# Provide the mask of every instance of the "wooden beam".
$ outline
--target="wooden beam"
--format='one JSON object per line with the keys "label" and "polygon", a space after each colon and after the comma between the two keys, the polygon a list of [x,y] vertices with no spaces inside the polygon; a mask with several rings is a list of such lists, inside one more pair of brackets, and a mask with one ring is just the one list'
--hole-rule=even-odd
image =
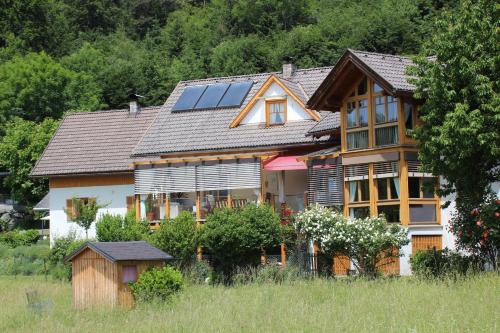
{"label": "wooden beam", "polygon": [[165,202],[165,218],[166,220],[170,219],[170,215],[171,213],[170,211],[171,207],[170,198],[170,194],[164,194]]}
{"label": "wooden beam", "polygon": [[136,221],[140,221],[141,220],[140,203],[140,196],[139,194],[135,194],[135,199]]}
{"label": "wooden beam", "polygon": [[281,244],[281,260],[282,266],[286,266],[286,246],[285,244]]}
{"label": "wooden beam", "polygon": [[409,225],[409,200],[408,177],[408,169],[407,162],[404,158],[404,152],[405,151],[401,150],[400,159],[400,178],[399,176],[400,182],[400,219],[402,225]]}

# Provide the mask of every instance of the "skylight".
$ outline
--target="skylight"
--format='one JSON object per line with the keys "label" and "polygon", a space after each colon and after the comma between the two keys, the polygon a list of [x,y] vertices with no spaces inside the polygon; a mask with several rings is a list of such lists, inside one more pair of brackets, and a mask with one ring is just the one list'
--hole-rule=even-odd
{"label": "skylight", "polygon": [[253,81],[243,81],[245,82],[225,83],[206,85],[187,86],[172,109],[172,111],[181,111],[232,107],[240,107],[253,84]]}

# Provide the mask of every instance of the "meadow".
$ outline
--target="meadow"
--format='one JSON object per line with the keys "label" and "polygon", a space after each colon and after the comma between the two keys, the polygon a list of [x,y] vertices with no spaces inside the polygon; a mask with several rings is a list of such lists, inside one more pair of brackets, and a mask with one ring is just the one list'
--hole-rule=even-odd
{"label": "meadow", "polygon": [[[282,284],[254,284],[231,287],[217,286],[189,285],[172,303],[140,305],[129,311],[117,309],[97,309],[78,311],[72,308],[71,284],[64,282],[58,282],[39,276],[0,276],[0,332],[172,332],[410,332],[498,332],[500,328],[500,277],[495,274],[484,274],[465,279],[437,281],[424,281],[413,278],[380,279],[372,281],[343,279],[339,280],[319,279]],[[27,307],[26,290],[37,290],[41,300],[49,301],[42,311],[34,311]]]}

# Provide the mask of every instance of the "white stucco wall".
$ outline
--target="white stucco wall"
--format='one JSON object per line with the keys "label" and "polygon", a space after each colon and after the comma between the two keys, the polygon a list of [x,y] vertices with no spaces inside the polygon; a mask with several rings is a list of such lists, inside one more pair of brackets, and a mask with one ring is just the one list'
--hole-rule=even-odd
{"label": "white stucco wall", "polygon": [[[51,242],[60,237],[66,236],[71,232],[75,232],[77,237],[81,238],[85,238],[85,230],[74,223],[68,220],[64,210],[66,207],[66,200],[76,197],[93,197],[97,198],[97,203],[106,206],[98,211],[98,217],[102,214],[106,212],[113,214],[125,215],[127,211],[126,197],[134,195],[134,184],[128,185],[97,186],[87,187],[51,188],[50,190],[50,236]],[[95,222],[89,230],[89,238],[95,238]]]}
{"label": "white stucco wall", "polygon": [[[252,124],[265,123],[266,121],[265,98],[280,97],[287,95],[281,87],[275,83],[272,83],[263,95],[255,104],[252,108],[239,124]],[[289,96],[286,96],[287,102],[287,121],[294,121],[307,119],[311,119],[311,117],[294,99]]]}

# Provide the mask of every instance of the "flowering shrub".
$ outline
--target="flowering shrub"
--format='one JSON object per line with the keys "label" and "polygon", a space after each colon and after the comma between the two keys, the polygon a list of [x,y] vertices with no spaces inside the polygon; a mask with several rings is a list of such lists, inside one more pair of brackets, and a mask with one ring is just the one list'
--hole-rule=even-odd
{"label": "flowering shrub", "polygon": [[361,275],[374,276],[381,261],[390,257],[397,257],[396,250],[409,243],[406,230],[395,224],[388,224],[383,216],[358,219],[346,218],[340,213],[319,205],[315,205],[298,214],[295,224],[296,230],[311,240],[317,241],[322,251],[330,255],[343,255],[349,257]]}

